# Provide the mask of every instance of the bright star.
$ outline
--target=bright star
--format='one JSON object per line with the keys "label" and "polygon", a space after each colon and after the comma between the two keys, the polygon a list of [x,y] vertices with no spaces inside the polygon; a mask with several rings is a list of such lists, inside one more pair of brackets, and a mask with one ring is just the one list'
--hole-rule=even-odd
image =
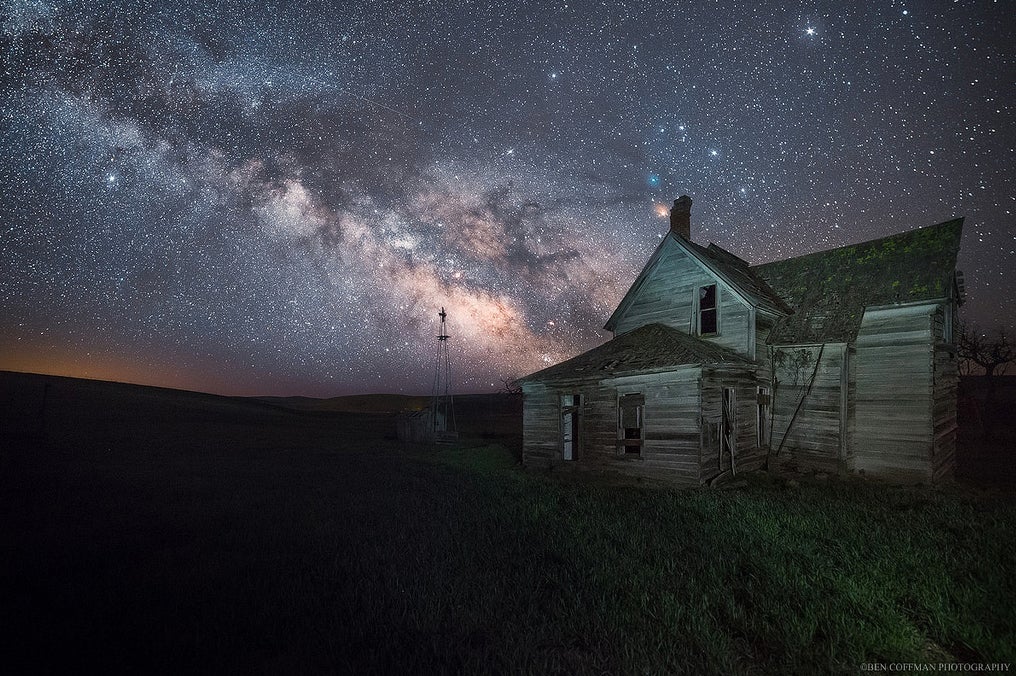
{"label": "bright star", "polygon": [[718,151],[714,149],[712,149],[708,152],[712,156],[716,156],[718,155]]}
{"label": "bright star", "polygon": [[810,36],[812,36],[816,34],[816,29],[810,26],[805,29],[805,33]]}

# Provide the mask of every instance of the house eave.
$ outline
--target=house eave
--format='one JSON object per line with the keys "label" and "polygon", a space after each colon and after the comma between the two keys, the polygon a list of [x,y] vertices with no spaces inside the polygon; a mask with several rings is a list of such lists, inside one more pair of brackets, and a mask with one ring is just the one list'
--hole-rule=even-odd
{"label": "house eave", "polygon": [[705,271],[713,275],[723,282],[726,287],[742,302],[747,305],[753,307],[758,307],[759,303],[746,294],[731,280],[720,270],[710,262],[702,258],[697,252],[690,248],[682,238],[669,233],[669,235],[678,245],[681,249],[685,252]]}
{"label": "house eave", "polygon": [[850,343],[842,341],[830,341],[828,342],[818,342],[786,343],[767,343],[770,347],[785,348],[812,348],[824,346],[846,346]]}
{"label": "house eave", "polygon": [[660,242],[631,286],[603,327],[604,329],[615,333],[615,329],[621,317],[631,304],[652,270],[659,261],[670,234]]}
{"label": "house eave", "polygon": [[539,378],[528,378],[523,381],[517,381],[524,386],[533,384],[554,385],[570,384],[580,382],[597,383],[615,379],[636,377],[644,375],[653,375],[706,368],[758,368],[760,364],[746,360],[742,362],[737,361],[711,362],[704,362],[619,371],[578,373],[569,375],[555,376],[543,379]]}
{"label": "house eave", "polygon": [[890,310],[896,308],[904,308],[924,306],[936,306],[944,304],[951,300],[947,297],[939,297],[935,298],[888,304],[867,306],[864,309],[865,312],[870,311],[881,311]]}

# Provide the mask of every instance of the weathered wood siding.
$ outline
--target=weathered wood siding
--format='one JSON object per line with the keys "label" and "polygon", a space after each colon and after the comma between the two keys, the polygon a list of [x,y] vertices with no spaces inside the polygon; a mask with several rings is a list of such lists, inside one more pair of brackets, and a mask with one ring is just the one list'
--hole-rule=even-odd
{"label": "weathered wood siding", "polygon": [[[528,466],[562,465],[577,470],[605,470],[628,475],[663,478],[696,485],[700,480],[700,368],[684,367],[666,373],[644,374],[602,380],[524,384],[523,461]],[[618,400],[621,395],[635,393],[644,395],[643,447],[640,456],[626,455],[618,452]],[[567,394],[581,395],[579,426],[578,461],[564,461],[562,454],[560,396]]]}
{"label": "weathered wood siding", "polygon": [[[933,410],[934,430],[932,466],[933,480],[937,481],[942,479],[951,477],[955,470],[956,456],[958,380],[958,366],[954,345],[946,343],[945,322],[956,313],[947,313],[944,306],[937,309],[933,316],[934,353],[933,366]],[[955,336],[956,328],[952,327],[951,335]]]}
{"label": "weathered wood siding", "polygon": [[771,446],[779,464],[800,468],[835,472],[844,467],[842,456],[844,452],[843,435],[846,431],[844,422],[844,407],[847,403],[842,391],[847,381],[843,374],[845,345],[841,343],[831,343],[825,345],[781,346],[773,347],[773,359],[777,382],[774,394]]}
{"label": "weathered wood siding", "polygon": [[735,396],[736,450],[735,459],[737,472],[758,469],[764,463],[766,452],[757,445],[757,386],[768,386],[768,376],[747,369],[719,368],[703,368],[701,390],[702,430],[701,479],[704,483],[732,466],[728,455],[720,456],[720,435],[722,412],[722,392],[724,388],[733,388]]}
{"label": "weathered wood siding", "polygon": [[717,284],[718,334],[702,336],[704,340],[712,341],[749,356],[749,334],[755,330],[751,324],[749,306],[741,301],[722,281],[708,273],[676,244],[671,244],[664,252],[656,266],[646,279],[632,303],[618,320],[614,333],[621,334],[650,323],[661,323],[694,335],[697,322],[695,313],[695,295],[702,285]]}
{"label": "weathered wood siding", "polygon": [[856,343],[856,397],[853,421],[853,469],[893,479],[930,481],[933,477],[934,429],[932,414],[934,406],[934,359],[932,318],[937,305],[923,304],[866,309]]}
{"label": "weathered wood siding", "polygon": [[528,466],[548,466],[562,457],[560,435],[560,401],[558,392],[540,383],[525,383],[523,387],[523,463]]}
{"label": "weathered wood siding", "polygon": [[776,321],[770,317],[760,312],[756,316],[755,338],[756,354],[752,357],[760,362],[767,360],[768,354],[767,340]]}
{"label": "weathered wood siding", "polygon": [[[604,423],[611,419],[610,427],[612,440],[603,439],[598,449],[606,454],[601,459],[606,463],[630,473],[647,476],[664,476],[686,483],[698,483],[700,458],[700,368],[685,368],[674,372],[633,376],[606,381],[604,391],[614,390],[613,396],[604,398],[604,404],[611,408],[608,414],[604,408]],[[640,458],[625,457],[616,452],[617,422],[617,397],[629,393],[643,393],[645,397],[644,444]]]}

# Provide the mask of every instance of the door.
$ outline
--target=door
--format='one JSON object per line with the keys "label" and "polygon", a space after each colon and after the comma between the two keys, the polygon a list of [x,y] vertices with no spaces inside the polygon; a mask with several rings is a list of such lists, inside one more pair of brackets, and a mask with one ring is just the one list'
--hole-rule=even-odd
{"label": "door", "polygon": [[581,402],[580,395],[561,395],[561,430],[562,452],[563,460],[578,460],[579,430],[579,414]]}
{"label": "door", "polygon": [[757,404],[756,428],[757,427],[756,435],[758,448],[767,448],[769,440],[769,431],[768,427],[770,423],[771,408],[770,388],[758,385],[756,392]]}

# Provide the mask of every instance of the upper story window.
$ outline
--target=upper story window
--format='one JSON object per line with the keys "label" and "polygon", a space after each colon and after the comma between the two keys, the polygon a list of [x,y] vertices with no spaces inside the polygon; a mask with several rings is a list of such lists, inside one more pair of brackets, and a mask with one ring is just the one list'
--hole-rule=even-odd
{"label": "upper story window", "polygon": [[713,334],[717,333],[718,324],[717,319],[717,286],[714,284],[699,287],[698,294],[699,294],[698,303],[698,334],[701,335]]}

